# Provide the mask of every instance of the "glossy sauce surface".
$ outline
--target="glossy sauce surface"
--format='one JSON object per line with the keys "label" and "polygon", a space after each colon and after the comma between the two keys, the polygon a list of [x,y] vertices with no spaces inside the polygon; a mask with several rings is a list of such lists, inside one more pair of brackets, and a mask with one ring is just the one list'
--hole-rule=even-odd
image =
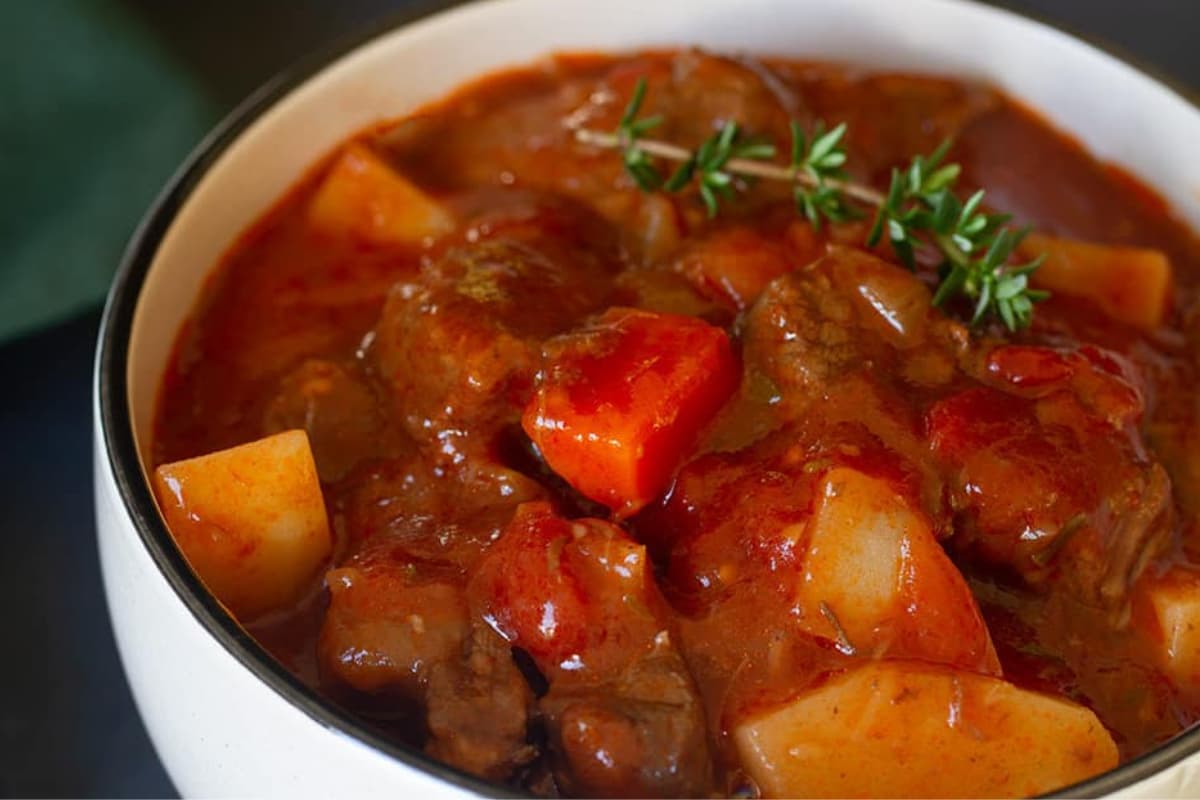
{"label": "glossy sauce surface", "polygon": [[[985,86],[803,62],[723,58],[684,50],[627,57],[566,57],[485,78],[412,117],[363,134],[358,142],[450,211],[454,231],[414,246],[382,245],[314,226],[309,206],[330,165],[319,166],[228,252],[184,332],[163,387],[154,450],[156,465],[193,457],[297,427],[308,431],[335,540],[334,555],[296,606],[246,623],[251,632],[306,681],[397,737],[459,767],[539,793],[661,795],[763,791],[733,734],[743,723],[817,689],[862,661],[935,664],[1066,698],[1094,711],[1126,760],[1173,736],[1200,714],[1198,686],[1171,670],[1147,586],[1199,560],[1195,313],[1200,243],[1150,188],[1090,155],[1014,101]],[[1013,336],[998,327],[973,332],[928,304],[934,271],[902,272],[888,249],[864,250],[864,221],[813,230],[796,217],[786,187],[755,184],[712,220],[695,197],[639,194],[614,155],[575,144],[566,122],[611,130],[637,78],[649,78],[647,112],[665,115],[658,137],[694,146],[725,119],[785,143],[788,120],[848,122],[849,175],[885,187],[890,169],[952,137],[963,196],[981,186],[992,207],[1053,236],[1162,250],[1175,280],[1164,325],[1147,332],[1116,322],[1085,300],[1058,294],[1039,307],[1032,329]],[[591,427],[594,436],[651,441],[660,461],[590,460],[544,437]],[[604,385],[604,375],[629,373],[645,348],[659,354],[634,380]],[[642,330],[637,313],[701,326]],[[499,729],[473,739],[474,718]]]}

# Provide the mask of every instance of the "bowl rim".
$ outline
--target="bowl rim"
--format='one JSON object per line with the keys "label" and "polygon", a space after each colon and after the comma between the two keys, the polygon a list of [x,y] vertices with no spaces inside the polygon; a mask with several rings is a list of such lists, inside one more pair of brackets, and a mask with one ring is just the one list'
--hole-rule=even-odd
{"label": "bowl rim", "polygon": [[[144,283],[164,236],[207,172],[244,131],[279,100],[341,58],[369,42],[419,20],[461,6],[475,5],[469,0],[413,0],[406,9],[390,13],[292,63],[270,78],[218,122],[187,156],[145,212],[123,252],[104,307],[97,339],[94,391],[103,452],[122,503],[151,559],[190,614],[238,663],[286,701],[326,729],[478,796],[523,797],[532,796],[453,767],[417,750],[388,739],[358,717],[306,685],[245,631],[201,583],[170,536],[142,471],[130,412],[127,373],[132,325]],[[1176,765],[1200,750],[1200,725],[1195,725],[1112,770],[1048,793],[1042,797],[1098,798],[1125,789]],[[942,0],[992,10],[1028,20],[1086,44],[1115,61],[1170,90],[1200,115],[1200,98],[1195,91],[1123,49],[1062,24],[1009,6],[1010,0]]]}

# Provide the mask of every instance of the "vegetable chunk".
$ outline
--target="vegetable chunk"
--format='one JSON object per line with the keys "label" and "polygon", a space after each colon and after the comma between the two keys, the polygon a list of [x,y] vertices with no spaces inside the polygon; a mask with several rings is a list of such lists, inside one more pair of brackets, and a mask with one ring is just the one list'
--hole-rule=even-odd
{"label": "vegetable chunk", "polygon": [[849,468],[831,469],[817,489],[817,508],[808,527],[808,542],[798,594],[806,628],[859,653],[882,653],[925,659],[998,675],[999,664],[986,627],[969,588],[935,538],[926,519],[912,508],[886,483]]}
{"label": "vegetable chunk", "polygon": [[543,350],[543,365],[534,397],[524,411],[523,426],[551,468],[584,495],[606,505],[624,517],[637,511],[661,493],[698,433],[735,390],[739,371],[726,333],[695,318],[612,307],[591,327],[552,339]]}
{"label": "vegetable chunk", "polygon": [[845,672],[781,707],[736,725],[733,735],[744,766],[768,797],[854,797],[867,796],[956,797],[1031,796],[1076,782],[1117,765],[1118,752],[1112,739],[1091,710],[1070,702],[1018,688],[999,679],[907,662],[876,662]]}
{"label": "vegetable chunk", "polygon": [[1193,689],[1200,688],[1200,573],[1183,567],[1174,567],[1161,575],[1149,576],[1138,587],[1138,597],[1134,607],[1143,606],[1155,623],[1148,626],[1150,637],[1159,647],[1159,659],[1174,682]]}
{"label": "vegetable chunk", "polygon": [[1077,296],[1090,301],[1115,320],[1146,330],[1152,330],[1162,325],[1168,306],[1168,298],[1172,282],[1171,265],[1165,253],[1152,249],[1104,245],[1053,237],[1040,234],[1031,234],[1023,241],[1022,250],[1030,255],[1045,254],[1045,260],[1033,276],[1033,284],[1067,295]]}
{"label": "vegetable chunk", "polygon": [[296,601],[331,552],[331,539],[321,488],[306,434],[296,429],[215,453],[160,466],[154,473],[154,485],[167,525],[192,567],[216,596],[242,622]]}
{"label": "vegetable chunk", "polygon": [[451,232],[455,227],[455,219],[443,206],[394,170],[362,143],[350,144],[335,162],[311,201],[308,211],[309,219],[316,229],[335,235],[342,235],[376,245],[418,246]]}

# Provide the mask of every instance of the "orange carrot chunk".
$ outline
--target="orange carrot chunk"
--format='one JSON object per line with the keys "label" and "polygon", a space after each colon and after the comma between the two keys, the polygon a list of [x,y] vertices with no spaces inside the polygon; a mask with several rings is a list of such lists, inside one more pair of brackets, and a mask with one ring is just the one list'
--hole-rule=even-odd
{"label": "orange carrot chunk", "polygon": [[701,430],[737,387],[738,368],[726,333],[696,318],[624,308],[611,308],[590,327],[555,338],[546,344],[536,391],[524,414],[523,425],[547,464],[582,494],[606,505],[622,517],[632,514],[661,494]]}

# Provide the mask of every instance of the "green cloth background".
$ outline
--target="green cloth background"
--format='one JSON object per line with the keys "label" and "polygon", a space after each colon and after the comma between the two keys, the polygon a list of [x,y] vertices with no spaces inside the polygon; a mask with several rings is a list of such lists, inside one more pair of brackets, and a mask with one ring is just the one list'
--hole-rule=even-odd
{"label": "green cloth background", "polygon": [[164,181],[215,120],[219,109],[157,43],[153,33],[116,0],[0,0],[0,341],[94,304],[104,295],[129,235]]}

